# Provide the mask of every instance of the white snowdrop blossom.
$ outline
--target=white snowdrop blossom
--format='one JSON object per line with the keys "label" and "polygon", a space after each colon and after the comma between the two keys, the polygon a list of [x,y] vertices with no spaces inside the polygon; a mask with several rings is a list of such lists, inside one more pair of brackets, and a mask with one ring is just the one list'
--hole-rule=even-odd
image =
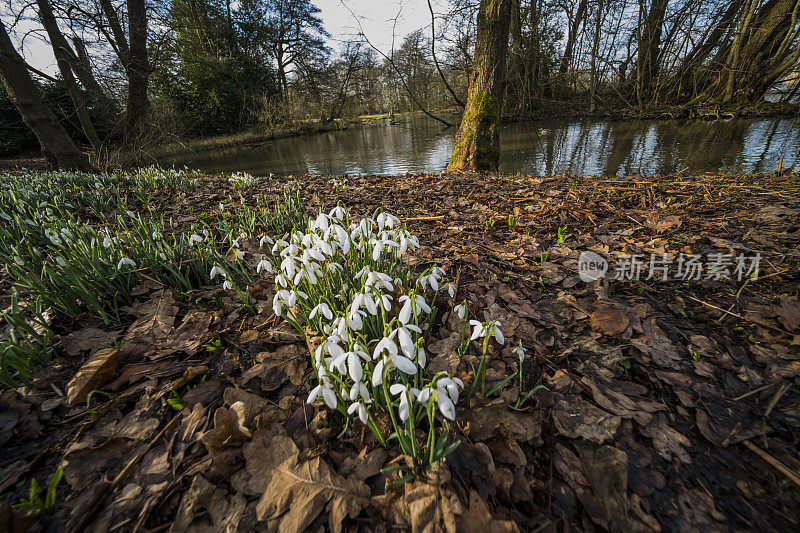
{"label": "white snowdrop blossom", "polygon": [[310,319],[313,319],[319,312],[329,320],[333,319],[333,314],[329,306],[325,303],[321,303],[314,307],[309,316]]}
{"label": "white snowdrop blossom", "polygon": [[404,421],[408,420],[410,413],[412,403],[416,400],[419,394],[420,390],[399,383],[395,383],[390,388],[391,395],[399,396],[399,400],[398,413],[401,420]]}
{"label": "white snowdrop blossom", "polygon": [[476,320],[470,320],[470,323],[473,327],[473,331],[470,340],[475,340],[479,338],[484,338],[490,336],[494,336],[496,340],[499,344],[504,344],[504,336],[499,327],[501,325],[499,321],[492,321],[488,323],[483,323]]}
{"label": "white snowdrop blossom", "polygon": [[518,346],[514,347],[511,351],[520,359],[525,359],[526,351],[522,345],[521,342]]}
{"label": "white snowdrop blossom", "polygon": [[467,310],[466,302],[462,302],[461,304],[457,305],[454,309],[459,319],[464,320],[466,316]]}
{"label": "white snowdrop blossom", "polygon": [[273,267],[270,261],[262,255],[262,258],[257,265],[256,269],[258,274],[265,272],[272,274],[274,271]]}
{"label": "white snowdrop blossom", "polygon": [[234,289],[234,285],[233,284],[230,280],[227,280],[223,282],[223,289],[226,290],[232,290]]}
{"label": "white snowdrop blossom", "polygon": [[130,266],[135,268],[137,266],[135,261],[129,258],[125,257],[124,257],[118,262],[117,267],[117,269],[120,270],[125,266]]}
{"label": "white snowdrop blossom", "polygon": [[227,275],[227,274],[224,269],[216,265],[214,265],[211,270],[209,276],[209,277],[212,281],[218,275],[226,279]]}
{"label": "white snowdrop blossom", "polygon": [[188,242],[190,246],[194,246],[193,245],[198,243],[203,242],[203,237],[197,234],[192,234],[189,238]]}

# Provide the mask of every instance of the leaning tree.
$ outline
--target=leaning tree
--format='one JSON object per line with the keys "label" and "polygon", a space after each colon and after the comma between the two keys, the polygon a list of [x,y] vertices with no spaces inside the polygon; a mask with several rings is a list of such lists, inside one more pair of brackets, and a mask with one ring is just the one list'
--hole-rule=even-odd
{"label": "leaning tree", "polygon": [[11,100],[26,123],[36,135],[46,160],[51,167],[73,170],[86,170],[90,168],[88,157],[80,151],[48,106],[29,74],[24,61],[14,47],[1,20],[0,22],[0,78],[4,84]]}

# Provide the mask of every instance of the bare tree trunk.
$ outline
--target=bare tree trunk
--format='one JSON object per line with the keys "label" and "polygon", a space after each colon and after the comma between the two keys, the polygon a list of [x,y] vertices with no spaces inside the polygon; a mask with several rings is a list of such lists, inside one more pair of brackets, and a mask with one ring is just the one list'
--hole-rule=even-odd
{"label": "bare tree trunk", "polygon": [[514,72],[514,81],[510,83],[516,94],[516,108],[521,112],[534,107],[533,88],[534,81],[524,54],[521,13],[521,0],[512,0],[510,27],[510,37],[511,43],[510,56],[508,60],[511,64],[510,71]]}
{"label": "bare tree trunk", "polygon": [[467,103],[447,170],[472,169],[470,170],[497,170],[499,163],[500,148],[499,139],[499,130],[505,81],[505,67],[508,44],[512,0],[481,0],[477,18],[477,32],[472,76],[469,86]]}
{"label": "bare tree trunk", "polygon": [[695,84],[704,85],[703,81],[696,79],[703,74],[698,71],[711,52],[719,45],[735,19],[745,0],[732,0],[709,35],[705,38],[697,42],[693,48],[680,63],[675,78],[675,88],[678,98],[685,91],[683,87],[690,84],[691,78],[695,78]]}
{"label": "bare tree trunk", "polygon": [[128,76],[128,100],[127,117],[128,133],[136,138],[143,133],[148,113],[148,83],[150,70],[147,58],[147,20],[144,0],[127,0],[130,54],[127,70]]}
{"label": "bare tree trunk", "polygon": [[52,168],[60,168],[74,170],[89,170],[90,166],[87,156],[80,151],[47,105],[30,76],[24,62],[15,49],[1,20],[0,22],[0,76],[8,92],[9,96],[25,122],[33,131],[38,139],[44,156]]}
{"label": "bare tree trunk", "polygon": [[733,97],[734,87],[734,81],[737,69],[739,65],[739,57],[745,37],[749,30],[750,24],[755,12],[756,4],[756,0],[751,0],[746,7],[745,12],[739,21],[734,39],[731,46],[731,51],[726,65],[727,75],[723,99],[727,102]]}
{"label": "bare tree trunk", "polygon": [[75,75],[83,86],[89,93],[91,101],[95,108],[100,114],[100,122],[107,126],[116,120],[118,112],[117,105],[102,88],[93,74],[84,42],[79,37],[75,36],[72,41],[76,56],[72,64]]}
{"label": "bare tree trunk", "polygon": [[594,112],[596,109],[596,91],[598,82],[597,77],[597,58],[601,35],[603,15],[603,0],[598,0],[596,18],[594,39],[591,53],[590,68],[590,112]]}
{"label": "bare tree trunk", "polygon": [[587,4],[587,0],[580,0],[576,13],[574,22],[570,27],[567,40],[565,47],[565,53],[561,60],[559,69],[561,73],[566,73],[571,60],[572,53],[579,28],[583,20],[586,10]]}
{"label": "bare tree trunk", "polygon": [[128,59],[129,49],[128,42],[118,16],[110,0],[100,0],[100,4],[111,28],[114,41],[112,44],[124,67],[127,71],[128,65]]}
{"label": "bare tree trunk", "polygon": [[96,153],[101,149],[101,142],[97,134],[88,112],[83,94],[75,79],[70,63],[70,55],[74,55],[67,42],[60,30],[48,0],[37,0],[40,20],[47,33],[51,43],[58,67],[71,98],[79,121],[85,136]]}
{"label": "bare tree trunk", "polygon": [[657,77],[661,37],[668,0],[653,0],[648,12],[644,14],[644,0],[640,0],[643,13],[643,29],[639,29],[639,45],[637,57],[637,84],[636,89],[639,106],[641,111],[645,98],[650,97],[653,81]]}

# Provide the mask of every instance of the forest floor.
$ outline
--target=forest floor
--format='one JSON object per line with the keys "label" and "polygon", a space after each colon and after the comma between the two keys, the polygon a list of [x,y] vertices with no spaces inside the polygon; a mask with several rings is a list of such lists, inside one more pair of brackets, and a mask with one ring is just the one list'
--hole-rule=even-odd
{"label": "forest floor", "polygon": [[[203,299],[227,302],[231,297],[213,287],[178,301],[157,282],[145,282],[122,327],[106,328],[97,318],[81,317],[62,336],[62,356],[37,372],[33,387],[2,392],[0,404],[0,531],[24,531],[30,524],[52,531],[156,531],[359,530],[465,531],[652,530],[657,531],[798,530],[800,516],[800,174],[783,172],[752,176],[517,177],[465,174],[346,178],[304,177],[295,179],[310,213],[344,202],[355,217],[383,208],[397,215],[424,244],[415,254],[418,268],[439,264],[458,282],[458,293],[443,309],[429,345],[429,364],[470,380],[469,357],[457,358],[461,324],[448,308],[466,298],[472,317],[501,320],[506,346],[492,346],[487,380],[494,384],[517,371],[517,357],[509,350],[521,341],[530,355],[522,367],[523,389],[544,385],[522,409],[513,409],[520,390],[514,378],[500,396],[474,401],[471,410],[459,405],[457,437],[462,442],[433,477],[393,487],[381,471],[397,453],[383,449],[358,425],[344,433],[322,403],[305,404],[313,373],[305,340],[272,313],[273,287],[265,281],[255,292],[258,314],[250,316],[231,303],[218,312],[192,302]],[[181,206],[213,207],[230,198],[277,200],[287,181],[275,178],[234,190],[225,178],[207,177],[181,200],[161,199],[166,215],[187,216]],[[108,345],[118,346],[118,358],[93,385],[111,396],[94,395],[90,409],[67,405],[63,393],[83,362]],[[42,487],[60,464],[64,473],[53,516],[25,514],[11,507],[26,496],[33,476]],[[601,254],[624,279],[583,282],[577,261],[584,250]],[[678,254],[695,255],[701,278],[678,276]],[[651,254],[671,267],[647,279]],[[239,400],[245,404],[244,421],[227,408]],[[218,338],[216,349],[202,349]],[[304,490],[286,490],[297,482]]]}

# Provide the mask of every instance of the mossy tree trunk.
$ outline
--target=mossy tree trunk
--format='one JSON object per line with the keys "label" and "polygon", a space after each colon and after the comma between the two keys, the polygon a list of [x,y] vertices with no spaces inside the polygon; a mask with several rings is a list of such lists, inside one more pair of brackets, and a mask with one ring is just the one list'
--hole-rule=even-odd
{"label": "mossy tree trunk", "polygon": [[477,20],[477,33],[474,60],[465,110],[447,170],[494,170],[498,168],[500,151],[499,138],[499,127],[505,80],[505,69],[509,35],[512,0],[481,0]]}
{"label": "mossy tree trunk", "polygon": [[25,122],[33,131],[39,141],[43,154],[51,167],[72,170],[89,170],[90,166],[87,156],[79,150],[50,109],[30,76],[23,60],[14,47],[1,20],[0,23],[0,78],[6,87],[10,98]]}

